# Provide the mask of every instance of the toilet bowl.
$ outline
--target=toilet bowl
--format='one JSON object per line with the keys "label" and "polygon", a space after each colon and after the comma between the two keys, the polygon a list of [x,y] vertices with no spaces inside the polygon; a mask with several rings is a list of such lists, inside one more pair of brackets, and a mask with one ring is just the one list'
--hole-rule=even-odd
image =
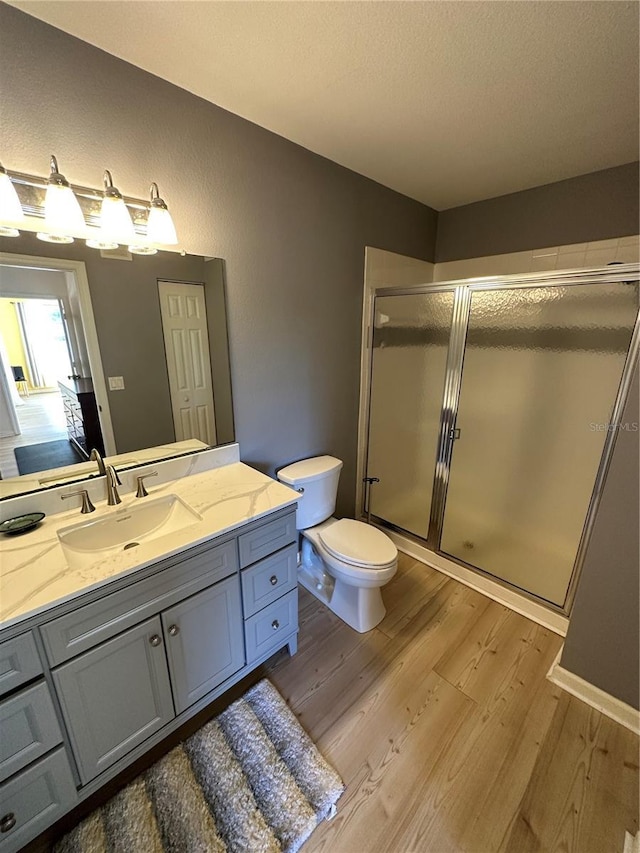
{"label": "toilet bowl", "polygon": [[397,549],[391,540],[379,530],[362,522],[351,519],[336,519],[333,515],[339,475],[343,463],[334,457],[324,456],[300,461],[280,470],[277,475],[281,481],[296,488],[302,495],[298,503],[296,515],[297,528],[302,534],[301,558],[298,577],[299,583],[327,605],[335,614],[358,632],[363,633],[378,625],[386,613],[380,589],[395,575],[397,568]]}

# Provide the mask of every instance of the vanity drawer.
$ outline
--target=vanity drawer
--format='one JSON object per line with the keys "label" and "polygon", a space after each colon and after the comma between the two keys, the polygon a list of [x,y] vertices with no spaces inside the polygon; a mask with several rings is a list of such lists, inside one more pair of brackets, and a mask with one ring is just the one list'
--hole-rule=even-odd
{"label": "vanity drawer", "polygon": [[78,798],[71,770],[63,748],[61,747],[0,786],[0,853],[12,853],[19,850],[28,842],[53,823],[73,806]]}
{"label": "vanity drawer", "polygon": [[94,647],[166,608],[237,571],[237,558],[235,541],[231,540],[186,559],[172,567],[81,607],[42,626],[41,631],[47,654],[52,667]]}
{"label": "vanity drawer", "polygon": [[276,554],[262,560],[253,566],[242,571],[241,578],[244,611],[245,617],[249,617],[279,598],[296,587],[297,579],[297,545],[292,544]]}
{"label": "vanity drawer", "polygon": [[240,561],[240,568],[248,566],[288,545],[297,541],[297,534],[295,522],[296,517],[295,511],[287,515],[267,523],[253,530],[238,537]]}
{"label": "vanity drawer", "polygon": [[24,690],[0,703],[0,783],[62,742],[62,735],[46,682],[41,682]]}
{"label": "vanity drawer", "polygon": [[43,670],[33,636],[30,631],[7,641],[0,643],[0,696],[5,694],[26,682],[41,674]]}
{"label": "vanity drawer", "polygon": [[297,589],[296,588],[245,621],[245,632],[247,663],[250,664],[262,657],[270,651],[280,647],[288,636],[297,631],[298,626],[297,621]]}

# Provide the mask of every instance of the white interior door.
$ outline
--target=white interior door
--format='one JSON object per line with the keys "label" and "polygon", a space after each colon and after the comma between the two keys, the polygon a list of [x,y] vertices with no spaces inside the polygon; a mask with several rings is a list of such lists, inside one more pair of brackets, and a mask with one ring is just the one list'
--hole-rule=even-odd
{"label": "white interior door", "polygon": [[177,441],[196,438],[210,445],[216,442],[209,341],[203,285],[168,282],[159,282],[159,289],[166,358],[168,369],[173,416]]}

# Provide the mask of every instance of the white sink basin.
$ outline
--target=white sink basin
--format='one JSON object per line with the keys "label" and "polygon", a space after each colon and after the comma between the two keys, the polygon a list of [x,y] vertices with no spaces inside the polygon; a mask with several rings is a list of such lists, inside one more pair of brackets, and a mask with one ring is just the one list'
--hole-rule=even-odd
{"label": "white sink basin", "polygon": [[181,530],[202,520],[200,515],[175,495],[168,495],[153,500],[141,499],[133,505],[117,510],[105,517],[85,521],[59,530],[57,534],[69,565],[74,568],[87,566],[115,553],[133,548],[142,543]]}

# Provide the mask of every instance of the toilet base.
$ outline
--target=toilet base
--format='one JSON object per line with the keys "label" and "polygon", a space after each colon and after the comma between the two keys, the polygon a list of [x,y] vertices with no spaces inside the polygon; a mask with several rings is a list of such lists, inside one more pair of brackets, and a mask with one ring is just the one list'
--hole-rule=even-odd
{"label": "toilet base", "polygon": [[370,631],[380,623],[386,614],[386,609],[382,600],[380,587],[363,588],[347,585],[337,578],[330,596],[325,589],[318,589],[314,580],[302,567],[298,568],[298,583],[324,604],[344,622],[359,633],[364,633]]}

